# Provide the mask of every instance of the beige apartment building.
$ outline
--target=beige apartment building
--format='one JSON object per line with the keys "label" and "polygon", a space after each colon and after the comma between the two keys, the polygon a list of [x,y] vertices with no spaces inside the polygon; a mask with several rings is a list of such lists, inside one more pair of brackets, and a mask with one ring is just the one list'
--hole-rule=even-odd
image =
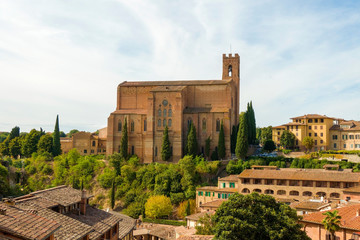
{"label": "beige apartment building", "polygon": [[280,148],[280,137],[284,130],[287,130],[293,133],[295,137],[295,148],[296,148],[302,151],[307,150],[302,143],[303,139],[307,136],[314,139],[314,145],[311,151],[328,150],[360,150],[360,121],[346,121],[342,119],[329,117],[325,115],[311,114],[301,116],[292,118],[292,122],[274,127],[272,131],[272,138],[276,145]]}
{"label": "beige apartment building", "polygon": [[196,199],[197,207],[207,210],[204,206],[212,206],[212,210],[216,209],[215,203],[221,204],[221,200],[227,200],[231,194],[237,192],[243,194],[249,194],[253,192],[270,195],[274,197],[279,201],[289,203],[293,201],[301,201],[316,197],[322,197],[331,200],[336,200],[345,199],[344,191],[349,188],[355,187],[360,185],[360,173],[353,173],[351,169],[347,169],[343,170],[338,168],[338,165],[325,165],[323,169],[306,169],[284,168],[278,168],[275,166],[252,166],[252,169],[247,169],[238,175],[231,175],[225,178],[219,178],[218,182],[218,186],[211,186],[197,188]]}

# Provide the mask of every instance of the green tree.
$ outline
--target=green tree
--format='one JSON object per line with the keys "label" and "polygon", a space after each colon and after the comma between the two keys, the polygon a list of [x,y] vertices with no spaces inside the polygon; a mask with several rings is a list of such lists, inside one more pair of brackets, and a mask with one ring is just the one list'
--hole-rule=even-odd
{"label": "green tree", "polygon": [[245,158],[248,151],[248,127],[247,122],[248,124],[246,113],[241,113],[240,115],[239,124],[239,128],[237,137],[237,141],[236,146],[235,153],[237,157],[243,159]]}
{"label": "green tree", "polygon": [[47,134],[41,136],[39,141],[38,144],[38,152],[41,153],[45,152],[52,153],[53,151],[53,137],[51,135]]}
{"label": "green tree", "polygon": [[263,150],[267,152],[271,152],[275,150],[276,149],[276,145],[275,145],[274,141],[270,140],[266,140],[263,146]]}
{"label": "green tree", "polygon": [[27,156],[25,157],[30,157],[32,153],[37,152],[37,147],[41,136],[41,132],[36,130],[37,129],[32,129],[25,137],[22,144],[22,150],[21,148],[22,155]]}
{"label": "green tree", "polygon": [[164,131],[163,135],[163,139],[161,151],[161,156],[163,161],[168,161],[170,158],[172,154],[170,146],[170,142],[168,132],[168,128],[166,125]]}
{"label": "green tree", "polygon": [[296,213],[296,211],[285,204],[279,203],[271,196],[254,193],[246,195],[241,195],[235,192],[231,197],[218,208],[212,220],[215,222],[215,238],[221,240],[240,240],[244,239],[248,240],[265,240],[272,239],[285,240],[289,239],[306,240],[311,240],[307,236],[305,232],[301,230],[302,226],[298,222],[299,218]]}
{"label": "green tree", "polygon": [[247,104],[247,109],[246,113],[248,128],[248,143],[250,144],[254,144],[256,139],[256,127],[255,114],[252,105],[252,100],[251,102]]}
{"label": "green tree", "polygon": [[145,205],[145,212],[146,216],[153,219],[155,218],[159,218],[168,217],[172,212],[173,208],[171,203],[170,198],[163,195],[156,195],[158,196],[153,196],[148,199]]}
{"label": "green tree", "polygon": [[207,213],[202,217],[200,218],[198,222],[199,224],[195,227],[196,231],[196,234],[201,235],[214,235],[215,233],[214,228],[215,230],[215,224],[212,220],[211,216]]}
{"label": "green tree", "polygon": [[125,161],[123,157],[122,157],[120,153],[113,153],[115,154],[111,155],[109,160],[110,164],[115,170],[117,176],[121,175],[121,168],[123,164]]}
{"label": "green tree", "polygon": [[21,142],[20,137],[16,137],[12,139],[9,144],[9,151],[10,155],[14,158],[17,158],[17,156],[21,155]]}
{"label": "green tree", "polygon": [[210,148],[211,140],[210,136],[206,139],[205,144],[205,155],[208,160],[210,156]]}
{"label": "green tree", "polygon": [[260,143],[264,144],[266,140],[272,140],[272,126],[268,126],[268,127],[261,128],[260,141]]}
{"label": "green tree", "polygon": [[55,127],[53,135],[53,156],[57,156],[61,154],[61,147],[60,138],[59,121],[59,117],[57,114],[56,120]]}
{"label": "green tree", "polygon": [[128,157],[128,135],[127,122],[127,118],[125,118],[124,127],[123,125],[122,133],[120,149],[120,154],[123,158],[127,159]]}
{"label": "green tree", "polygon": [[239,125],[233,125],[231,135],[231,153],[235,153],[237,138],[238,129]]}
{"label": "green tree", "polygon": [[305,147],[307,150],[307,151],[311,151],[312,147],[313,149],[314,143],[314,139],[308,136],[307,136],[303,139],[302,143]]}
{"label": "green tree", "polygon": [[65,137],[66,137],[66,134],[62,131],[61,130],[59,136],[60,134],[60,138]]}
{"label": "green tree", "polygon": [[9,135],[9,133],[7,132],[0,132],[0,143],[2,143]]}
{"label": "green tree", "polygon": [[292,148],[294,146],[295,140],[295,135],[291,132],[287,130],[284,130],[280,137],[280,145],[282,146],[286,149]]}
{"label": "green tree", "polygon": [[12,129],[9,136],[11,141],[13,139],[20,136],[20,128],[17,126],[16,126],[13,128]]}
{"label": "green tree", "polygon": [[112,209],[114,209],[115,205],[115,191],[116,193],[115,188],[115,181],[113,181],[112,184],[112,186],[110,194],[110,204]]}
{"label": "green tree", "polygon": [[191,214],[190,203],[188,199],[185,211],[186,216],[189,216]]}
{"label": "green tree", "polygon": [[198,147],[196,133],[196,129],[194,125],[194,124],[191,123],[190,128],[189,135],[188,133],[187,140],[187,147],[186,145],[187,150],[187,154],[192,156],[195,157],[198,153]]}
{"label": "green tree", "polygon": [[9,146],[11,139],[10,141],[9,135],[0,145],[0,152],[2,156],[8,156],[10,155]]}
{"label": "green tree", "polygon": [[224,128],[222,120],[221,122],[219,135],[218,146],[218,155],[220,159],[223,159],[225,156],[226,154],[225,143]]}
{"label": "green tree", "polygon": [[74,135],[72,134],[74,134],[78,132],[80,131],[76,129],[72,129],[66,136],[70,138]]}
{"label": "green tree", "polygon": [[334,212],[328,211],[322,214],[326,216],[322,221],[323,226],[324,225],[325,230],[327,230],[331,235],[331,240],[336,240],[336,237],[335,232],[339,230],[340,228],[341,220],[340,222],[341,216],[338,215],[338,211],[336,210],[332,211]]}

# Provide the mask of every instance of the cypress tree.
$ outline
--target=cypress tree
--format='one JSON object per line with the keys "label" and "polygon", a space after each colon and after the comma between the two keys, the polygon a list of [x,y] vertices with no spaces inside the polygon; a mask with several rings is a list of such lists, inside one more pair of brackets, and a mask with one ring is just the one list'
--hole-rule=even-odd
{"label": "cypress tree", "polygon": [[239,128],[237,137],[237,141],[236,146],[235,153],[238,158],[244,159],[246,156],[248,149],[248,129],[247,122],[248,124],[246,113],[241,113],[240,116],[239,124]]}
{"label": "cypress tree", "polygon": [[185,211],[186,216],[189,216],[191,213],[190,204],[188,199]]}
{"label": "cypress tree", "polygon": [[125,122],[122,130],[122,134],[120,150],[120,154],[123,158],[127,159],[128,155],[128,139],[127,124],[127,120],[125,117]]}
{"label": "cypress tree", "polygon": [[115,205],[115,181],[113,181],[112,184],[112,188],[110,194],[110,204],[112,209],[114,209]]}
{"label": "cypress tree", "polygon": [[196,133],[196,129],[194,125],[194,124],[191,123],[190,130],[187,139],[187,147],[186,145],[187,150],[187,154],[192,156],[195,157],[197,155],[198,151],[198,147]]}
{"label": "cypress tree", "polygon": [[60,139],[59,122],[59,118],[57,114],[57,116],[55,126],[54,132],[53,135],[53,155],[54,157],[60,155],[61,153],[61,146]]}
{"label": "cypress tree", "polygon": [[225,157],[226,153],[225,145],[225,141],[224,130],[223,123],[221,120],[220,132],[219,132],[218,149],[218,156],[221,160],[222,159]]}
{"label": "cypress tree", "polygon": [[235,153],[236,143],[237,139],[238,125],[233,125],[232,129],[231,138],[231,153]]}
{"label": "cypress tree", "polygon": [[168,132],[168,128],[166,125],[164,131],[163,135],[163,139],[161,153],[162,160],[165,161],[169,160],[172,154],[171,152],[170,143]]}
{"label": "cypress tree", "polygon": [[254,144],[256,139],[256,122],[254,110],[252,105],[252,101],[250,101],[250,111],[251,117],[250,115],[251,123],[251,130],[250,130],[251,132],[252,142],[250,143]]}
{"label": "cypress tree", "polygon": [[210,155],[210,147],[211,141],[210,136],[206,139],[205,144],[205,154],[207,159],[209,159]]}

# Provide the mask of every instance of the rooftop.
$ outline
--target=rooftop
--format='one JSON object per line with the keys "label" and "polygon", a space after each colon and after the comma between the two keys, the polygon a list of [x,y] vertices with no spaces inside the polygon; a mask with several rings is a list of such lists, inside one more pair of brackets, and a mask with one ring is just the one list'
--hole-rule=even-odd
{"label": "rooftop", "polygon": [[330,119],[334,119],[336,118],[329,117],[325,115],[313,114],[305,114],[305,115],[297,117],[291,118],[292,119],[310,119],[321,118],[325,119],[323,118]]}
{"label": "rooftop", "polygon": [[230,80],[187,80],[167,81],[136,81],[128,82],[126,81],[120,84],[118,85],[122,87],[141,86],[179,86],[198,85],[225,85],[232,81],[232,79],[228,79]]}
{"label": "rooftop", "polygon": [[322,169],[308,169],[286,168],[282,168],[275,170],[269,170],[265,169],[261,170],[255,169],[247,169],[242,172],[239,176],[241,178],[246,178],[269,179],[277,179],[298,180],[321,181],[346,182],[360,182],[360,173],[355,173],[343,170],[343,171],[328,170]]}
{"label": "rooftop", "polygon": [[221,204],[225,201],[227,200],[219,199],[217,200],[205,203],[200,205],[200,207],[220,207]]}
{"label": "rooftop", "polygon": [[26,211],[17,208],[13,206],[9,206],[3,203],[0,203],[0,210],[3,214],[0,214],[0,230],[7,232],[24,239],[45,239],[58,229],[60,228],[60,225],[56,222],[47,218],[38,215],[31,211]]}
{"label": "rooftop", "polygon": [[222,181],[238,181],[239,177],[239,175],[237,174],[235,175],[231,175],[221,178],[217,179],[219,180]]}
{"label": "rooftop", "polygon": [[[337,210],[339,215],[341,216],[341,227],[355,230],[359,231],[360,229],[360,217],[358,213],[359,210],[360,212],[360,204],[356,204],[358,205],[353,205],[336,209],[335,210]],[[326,216],[322,214],[325,212],[314,212],[316,213],[312,213],[305,215],[301,221],[304,222],[310,222],[320,224],[322,225],[322,221]],[[331,212],[334,211],[334,210],[331,210]]]}
{"label": "rooftop", "polygon": [[214,211],[205,211],[203,212],[197,213],[187,216],[186,215],[186,219],[198,221],[199,219],[203,217],[207,214],[210,215],[212,215],[216,212]]}
{"label": "rooftop", "polygon": [[292,203],[291,206],[292,207],[296,209],[304,209],[320,211],[322,208],[330,206],[330,203],[321,202],[309,201],[301,201],[303,202]]}

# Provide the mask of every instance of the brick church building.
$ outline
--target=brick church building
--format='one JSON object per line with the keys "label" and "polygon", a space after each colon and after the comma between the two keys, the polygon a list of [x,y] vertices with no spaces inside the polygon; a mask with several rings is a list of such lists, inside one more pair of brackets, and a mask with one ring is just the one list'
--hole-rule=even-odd
{"label": "brick church building", "polygon": [[196,128],[198,144],[200,153],[205,151],[205,141],[210,135],[211,141],[211,152],[217,148],[221,121],[223,122],[225,135],[226,157],[230,157],[230,137],[232,126],[238,123],[239,114],[240,58],[238,54],[232,55],[223,54],[223,72],[221,80],[162,81],[138,81],[130,82],[126,81],[118,85],[116,110],[110,114],[108,120],[106,153],[111,154],[120,151],[120,142],[125,120],[127,118],[129,153],[137,155],[144,163],[161,162],[161,150],[164,127],[168,126],[172,152],[171,162],[177,162],[182,156],[189,126],[192,122]]}

